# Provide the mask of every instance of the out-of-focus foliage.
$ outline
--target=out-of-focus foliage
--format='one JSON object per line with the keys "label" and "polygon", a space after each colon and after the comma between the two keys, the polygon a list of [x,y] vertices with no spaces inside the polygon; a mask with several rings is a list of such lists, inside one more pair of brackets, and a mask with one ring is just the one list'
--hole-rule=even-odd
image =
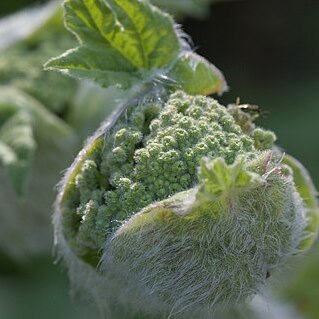
{"label": "out-of-focus foliage", "polygon": [[1,125],[0,129],[1,161],[0,174],[1,178],[0,195],[0,214],[2,222],[0,236],[0,248],[12,257],[19,259],[34,254],[43,253],[50,249],[51,240],[48,226],[50,206],[54,198],[53,188],[58,179],[59,173],[67,165],[75,151],[78,140],[73,130],[64,122],[46,109],[33,98],[13,87],[0,86],[0,113]]}
{"label": "out-of-focus foliage", "polygon": [[299,261],[297,269],[294,270],[289,278],[289,282],[285,286],[283,290],[283,295],[291,302],[295,304],[299,312],[307,318],[312,319],[317,319],[319,315],[319,288],[318,290],[319,282],[319,244],[318,242],[313,248],[310,255],[309,253],[306,257],[306,261]]}
{"label": "out-of-focus foliage", "polygon": [[112,110],[125,94],[116,89],[102,90],[93,85],[80,82],[57,73],[43,71],[43,65],[52,55],[56,55],[77,42],[65,29],[62,20],[62,12],[58,7],[56,2],[52,2],[43,7],[26,11],[0,21],[0,173],[1,177],[0,194],[0,214],[2,222],[0,237],[0,251],[9,257],[18,260],[24,259],[34,254],[50,254],[52,245],[52,234],[50,222],[51,209],[55,195],[54,189],[61,176],[61,172],[67,167],[80,146],[83,139],[87,137]]}
{"label": "out-of-focus foliage", "polygon": [[[17,21],[21,20],[21,25],[18,24],[17,29],[23,31],[23,25],[33,23],[35,29],[29,31],[30,33],[26,38],[18,39],[10,45],[10,41],[13,37],[8,29],[8,34],[2,34],[0,41],[1,58],[0,61],[0,85],[9,85],[20,89],[29,94],[41,102],[48,109],[57,114],[64,114],[69,106],[71,97],[75,94],[78,85],[77,81],[66,77],[62,77],[58,74],[51,72],[43,72],[42,65],[53,55],[65,50],[71,43],[75,42],[72,36],[64,30],[62,20],[62,13],[54,4],[49,4],[37,11],[37,10],[26,12],[24,16],[19,16],[13,17],[13,21]],[[0,26],[5,27],[5,21],[2,21]],[[17,34],[19,36],[18,31],[14,29]]]}

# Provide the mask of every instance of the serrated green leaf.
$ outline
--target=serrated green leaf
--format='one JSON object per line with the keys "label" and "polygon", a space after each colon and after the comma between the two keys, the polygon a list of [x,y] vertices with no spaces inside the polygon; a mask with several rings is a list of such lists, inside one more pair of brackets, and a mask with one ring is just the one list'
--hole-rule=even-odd
{"label": "serrated green leaf", "polygon": [[205,59],[189,51],[185,42],[178,33],[171,17],[150,4],[147,0],[67,0],[64,4],[66,26],[78,38],[80,45],[47,62],[45,68],[49,70],[56,70],[76,78],[92,80],[103,87],[116,86],[125,89],[148,82],[152,82],[156,77],[173,80],[177,88],[183,88],[188,94],[201,94],[206,95],[216,93],[222,93],[227,87],[222,73]]}
{"label": "serrated green leaf", "polygon": [[186,52],[181,55],[173,67],[169,74],[171,78],[181,85],[181,86],[187,93],[192,94],[196,94],[209,95],[215,93],[221,94],[227,89],[227,85],[223,76],[221,72],[212,64],[207,61],[207,60],[196,54],[191,52]]}
{"label": "serrated green leaf", "polygon": [[48,69],[56,69],[75,77],[93,80],[105,87],[116,84],[124,88],[130,87],[135,83],[151,76],[153,69],[165,68],[179,55],[180,43],[175,31],[173,22],[169,15],[165,14],[144,0],[114,0],[110,1],[98,0],[69,0],[64,3],[65,15],[65,21],[67,28],[75,34],[81,43],[79,47],[69,51],[57,58],[52,59],[44,66]]}

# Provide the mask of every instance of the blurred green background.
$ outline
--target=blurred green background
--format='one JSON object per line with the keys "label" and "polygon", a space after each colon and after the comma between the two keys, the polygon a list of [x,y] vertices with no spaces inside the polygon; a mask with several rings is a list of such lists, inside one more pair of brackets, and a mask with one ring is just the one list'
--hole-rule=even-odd
{"label": "blurred green background", "polygon": [[[206,57],[222,70],[231,90],[219,99],[225,104],[234,103],[239,96],[242,103],[258,104],[265,112],[265,116],[259,119],[259,124],[276,132],[278,139],[278,145],[301,161],[310,172],[315,184],[319,188],[319,52],[319,0],[269,0],[265,1],[245,0],[215,3],[211,8],[210,16],[205,20],[198,20],[187,18],[183,21],[183,28],[192,38],[197,52]],[[72,301],[67,294],[69,290],[65,272],[54,264],[52,256],[45,256],[28,262],[24,267],[9,265],[0,272],[0,319],[57,318],[64,319],[98,318],[98,314],[92,309],[77,300]],[[319,300],[319,282],[318,273],[319,263],[318,258],[300,278],[312,276],[313,287],[293,283],[303,289],[303,294],[310,292],[310,299]],[[33,3],[40,4],[42,1],[22,0],[1,0],[0,9],[0,17]],[[308,317],[314,319],[319,319],[319,310]],[[305,302],[297,306],[302,310],[310,306]],[[318,248],[314,255],[318,257]]]}

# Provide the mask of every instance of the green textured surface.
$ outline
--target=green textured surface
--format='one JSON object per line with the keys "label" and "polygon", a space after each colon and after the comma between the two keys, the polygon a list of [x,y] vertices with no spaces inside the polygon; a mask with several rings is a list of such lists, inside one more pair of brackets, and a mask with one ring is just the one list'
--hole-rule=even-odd
{"label": "green textured surface", "polygon": [[[168,197],[193,186],[197,181],[197,167],[202,156],[223,157],[229,163],[233,162],[236,156],[243,153],[248,159],[255,156],[255,143],[260,148],[260,139],[263,135],[268,136],[269,132],[258,128],[251,132],[252,137],[242,132],[232,116],[214,100],[200,96],[190,96],[180,91],[171,95],[168,101],[157,102],[156,97],[153,102],[146,99],[133,107],[129,108],[111,130],[90,142],[71,173],[61,203],[63,231],[75,253],[90,262],[95,253],[98,261],[100,249],[106,238],[105,232],[109,233],[130,215],[137,212],[151,203]],[[266,139],[266,148],[271,148],[272,144]],[[260,132],[256,139],[255,131]]]}
{"label": "green textured surface", "polygon": [[[234,303],[239,304],[262,289],[268,276],[278,268],[294,254],[302,237],[305,221],[300,197],[296,192],[291,176],[285,176],[280,166],[269,158],[269,152],[264,152],[250,162],[245,157],[239,158],[231,165],[227,165],[223,158],[207,158],[201,162],[199,173],[199,187],[186,192],[182,192],[162,201],[154,203],[132,217],[120,227],[106,248],[105,261],[111,260],[110,265],[116,269],[121,269],[121,275],[135,288],[141,286],[147,298],[156,296],[174,314],[191,312],[194,308],[209,311],[209,307],[212,303],[217,310],[219,306],[228,307]],[[109,268],[106,261],[101,267],[107,272]],[[158,306],[157,312],[166,310]]]}

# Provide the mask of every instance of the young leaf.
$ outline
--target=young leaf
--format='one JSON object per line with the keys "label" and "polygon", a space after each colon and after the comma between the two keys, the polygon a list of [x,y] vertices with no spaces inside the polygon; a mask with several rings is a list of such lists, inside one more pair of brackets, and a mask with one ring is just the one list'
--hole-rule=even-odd
{"label": "young leaf", "polygon": [[147,0],[68,0],[64,3],[66,27],[78,38],[80,45],[47,62],[45,68],[49,70],[56,70],[77,78],[93,80],[103,87],[116,86],[127,89],[137,84],[153,81],[156,77],[172,79],[178,87],[191,94],[205,94],[220,93],[225,90],[226,86],[224,79],[220,71],[204,59],[195,54],[192,54],[177,30],[171,17],[150,4]]}
{"label": "young leaf", "polygon": [[184,91],[190,94],[198,94],[207,95],[215,93],[221,94],[227,90],[227,85],[224,78],[222,74],[216,67],[200,56],[194,53],[190,52],[186,52],[181,55],[173,67],[169,74],[170,77],[180,84]]}
{"label": "young leaf", "polygon": [[207,157],[203,157],[200,164],[199,177],[201,182],[197,197],[203,201],[210,199],[217,198],[226,193],[240,188],[245,189],[253,188],[263,183],[262,179],[259,175],[248,170],[245,166],[245,157],[238,157],[236,161],[232,165],[228,165],[223,158],[212,159]]}
{"label": "young leaf", "polygon": [[124,88],[130,87],[137,81],[149,76],[152,69],[165,67],[178,56],[180,45],[179,40],[174,30],[174,26],[171,18],[144,0],[137,1],[119,0],[110,1],[96,0],[69,0],[64,3],[65,13],[65,20],[67,28],[75,34],[80,42],[80,46],[67,52],[61,56],[51,60],[46,64],[46,68],[51,69],[56,68],[70,75],[81,78],[93,79],[101,85],[106,87],[117,83]]}

